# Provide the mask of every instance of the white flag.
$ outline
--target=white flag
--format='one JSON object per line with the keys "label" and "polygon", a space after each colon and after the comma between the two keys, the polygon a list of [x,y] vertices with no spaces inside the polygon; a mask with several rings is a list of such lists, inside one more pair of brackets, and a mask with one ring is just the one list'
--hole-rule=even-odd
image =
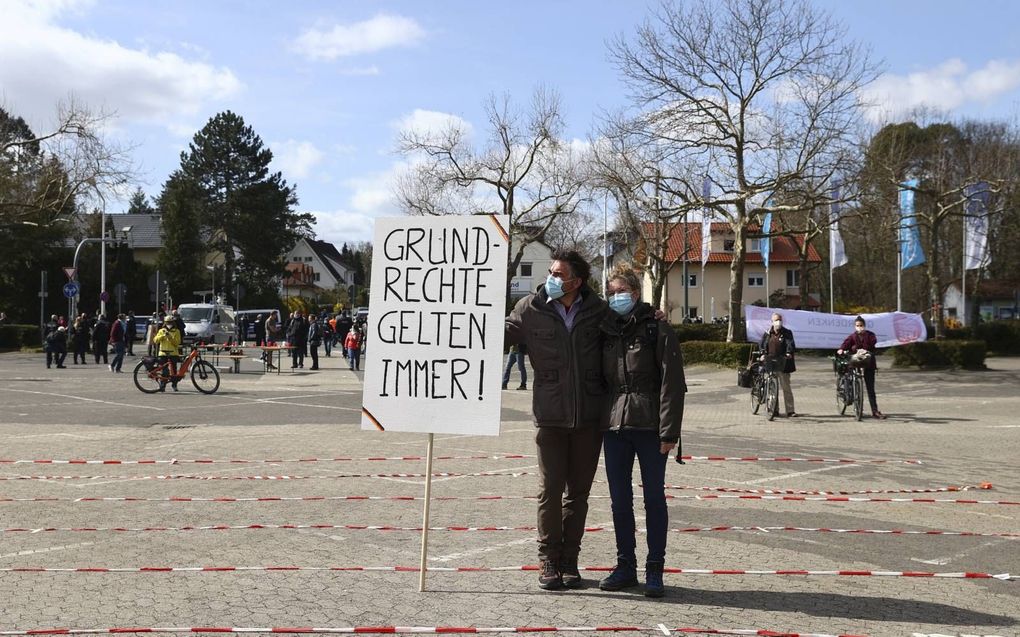
{"label": "white flag", "polygon": [[839,206],[840,188],[838,182],[833,189],[830,222],[830,269],[834,269],[846,264],[848,260],[839,228]]}
{"label": "white flag", "polygon": [[[702,214],[701,243],[701,261],[703,268],[707,261],[710,253],[711,235],[711,215],[707,206],[706,206]],[[711,188],[711,182],[707,176],[703,182],[703,188],[702,195],[705,202],[710,198]]]}
{"label": "white flag", "polygon": [[990,194],[987,183],[982,182],[964,188],[964,193],[967,198],[965,224],[965,269],[977,269],[988,265],[988,223],[987,210]]}

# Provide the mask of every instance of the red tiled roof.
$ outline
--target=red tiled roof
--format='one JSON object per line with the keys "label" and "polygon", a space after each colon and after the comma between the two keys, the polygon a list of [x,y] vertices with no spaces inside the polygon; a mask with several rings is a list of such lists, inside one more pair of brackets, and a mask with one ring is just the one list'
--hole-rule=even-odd
{"label": "red tiled roof", "polygon": [[[683,261],[683,231],[687,232],[687,261],[701,263],[701,224],[693,222],[679,224],[674,227],[668,240],[666,258],[670,261]],[[799,246],[803,244],[803,237],[773,236],[771,242],[770,263],[799,263]],[[733,253],[714,250],[709,253],[708,263],[731,263]],[[732,235],[729,223],[712,222],[711,227],[713,238],[719,235]],[[813,245],[808,245],[807,262],[820,263],[822,259]],[[745,255],[745,263],[763,263],[762,254],[748,251]],[[748,226],[752,232],[758,232],[759,226]],[[652,224],[645,224],[646,231],[652,231]]]}

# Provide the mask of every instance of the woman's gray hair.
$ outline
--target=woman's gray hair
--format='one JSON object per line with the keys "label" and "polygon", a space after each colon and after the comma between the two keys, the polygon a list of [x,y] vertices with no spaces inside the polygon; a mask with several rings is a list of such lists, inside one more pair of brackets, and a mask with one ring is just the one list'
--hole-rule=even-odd
{"label": "woman's gray hair", "polygon": [[629,289],[633,292],[637,292],[640,296],[642,289],[640,278],[635,270],[630,265],[620,265],[615,268],[609,278],[609,282],[618,280],[626,284]]}

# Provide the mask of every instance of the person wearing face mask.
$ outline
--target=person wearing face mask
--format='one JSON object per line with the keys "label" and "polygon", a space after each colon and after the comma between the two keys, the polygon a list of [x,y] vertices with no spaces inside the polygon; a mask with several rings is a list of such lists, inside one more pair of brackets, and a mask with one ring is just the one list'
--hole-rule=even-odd
{"label": "person wearing face mask", "polygon": [[604,413],[604,458],[612,505],[613,522],[617,551],[617,564],[612,573],[598,584],[602,590],[616,591],[638,585],[632,472],[635,456],[639,463],[647,530],[647,550],[644,596],[661,598],[664,594],[663,575],[667,537],[668,517],[664,487],[668,453],[679,444],[687,388],[679,342],[672,328],[656,318],[651,306],[640,300],[640,280],[632,268],[622,266],[614,272],[607,284],[610,312],[601,325],[605,340],[602,356],[602,369],[608,384],[611,405]]}
{"label": "person wearing face mask", "polygon": [[854,322],[855,332],[847,337],[836,352],[840,355],[845,353],[853,354],[863,350],[871,354],[863,364],[863,372],[866,387],[873,418],[885,420],[886,416],[878,410],[875,389],[875,378],[877,367],[875,356],[877,352],[877,338],[875,334],[865,328],[866,322],[861,316],[857,316]]}
{"label": "person wearing face mask", "polygon": [[762,337],[758,347],[764,353],[760,358],[763,362],[767,358],[776,361],[777,368],[776,372],[783,395],[783,401],[787,417],[796,417],[793,394],[790,383],[790,374],[796,371],[796,367],[794,358],[796,347],[792,331],[784,327],[781,314],[772,313],[772,326]]}
{"label": "person wearing face mask", "polygon": [[536,292],[520,300],[506,319],[506,332],[509,343],[525,344],[533,370],[532,401],[540,479],[537,519],[540,566],[539,585],[541,589],[579,588],[584,584],[578,570],[578,557],[588,509],[588,497],[597,467],[602,444],[603,416],[606,406],[606,388],[602,373],[602,339],[600,327],[608,312],[607,304],[587,286],[591,268],[577,251],[559,249],[554,252],[546,281]]}

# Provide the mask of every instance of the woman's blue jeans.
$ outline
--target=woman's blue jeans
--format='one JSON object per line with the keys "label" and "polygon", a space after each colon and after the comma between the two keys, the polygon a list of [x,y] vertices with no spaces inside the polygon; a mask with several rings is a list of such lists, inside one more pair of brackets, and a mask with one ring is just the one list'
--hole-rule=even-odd
{"label": "woman's blue jeans", "polygon": [[647,529],[648,562],[664,562],[667,535],[668,517],[664,487],[666,466],[668,455],[660,453],[660,442],[657,430],[621,430],[617,431],[606,431],[604,435],[604,454],[607,478],[610,492],[618,558],[636,562],[636,547],[632,472],[635,456],[639,462]]}

